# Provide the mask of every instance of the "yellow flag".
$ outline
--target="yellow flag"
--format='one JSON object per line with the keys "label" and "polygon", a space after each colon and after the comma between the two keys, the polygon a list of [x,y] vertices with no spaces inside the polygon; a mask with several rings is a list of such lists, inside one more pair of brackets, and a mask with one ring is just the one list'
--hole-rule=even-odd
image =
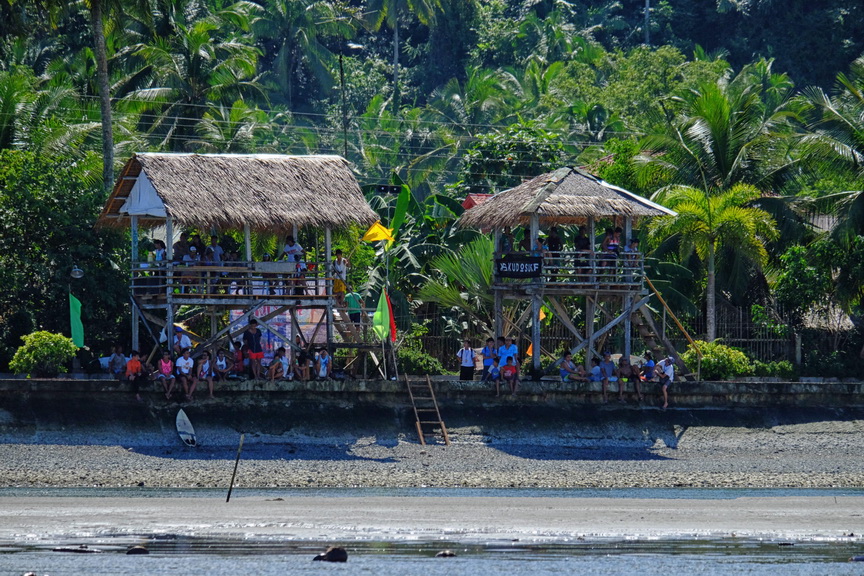
{"label": "yellow flag", "polygon": [[369,228],[362,238],[363,241],[374,242],[384,240],[395,241],[392,235],[393,229],[389,229],[385,227],[378,221]]}

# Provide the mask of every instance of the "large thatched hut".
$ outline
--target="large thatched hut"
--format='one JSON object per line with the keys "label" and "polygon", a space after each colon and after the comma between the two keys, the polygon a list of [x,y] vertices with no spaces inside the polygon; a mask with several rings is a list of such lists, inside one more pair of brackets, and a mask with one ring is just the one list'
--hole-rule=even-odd
{"label": "large thatched hut", "polygon": [[[595,245],[595,223],[604,219],[624,225],[622,246],[631,236],[634,220],[676,214],[670,210],[576,168],[564,167],[531,179],[511,189],[499,193],[465,212],[458,221],[458,226],[494,230],[496,251],[495,282],[496,333],[501,334],[521,326],[505,326],[502,311],[504,299],[527,299],[531,301],[531,313],[523,316],[523,321],[531,320],[532,355],[534,368],[540,369],[540,312],[544,302],[552,308],[578,342],[571,351],[587,350],[586,361],[599,354],[595,346],[599,338],[619,324],[624,323],[625,338],[624,353],[630,355],[631,317],[641,310],[647,316],[643,258],[638,252],[602,254]],[[586,226],[587,232],[583,249],[543,250],[538,240],[541,229],[568,225]],[[586,327],[584,333],[576,328],[573,316],[564,305],[564,296],[581,296],[585,298]],[[502,229],[523,226],[530,235],[529,249],[519,252],[506,239],[502,243]],[[602,310],[609,320],[598,328],[594,322],[597,310]],[[612,314],[610,303],[617,300],[620,304],[620,314]]]}
{"label": "large thatched hut", "polygon": [[[132,228],[132,256],[133,348],[138,348],[139,321],[143,320],[149,334],[170,332],[178,306],[189,305],[208,308],[211,316],[211,338],[201,344],[213,345],[217,338],[234,336],[255,311],[271,309],[270,317],[289,310],[292,325],[297,323],[296,311],[315,308],[326,325],[327,342],[332,343],[335,305],[331,256],[331,231],[357,225],[368,226],[378,219],[369,207],[347,162],[339,156],[328,156],[137,153],[126,164],[98,220],[96,226]],[[324,231],[324,250],[318,250],[316,262],[283,261],[252,262],[251,238],[254,233],[297,234],[298,228]],[[235,262],[183,260],[176,257],[177,231],[193,229],[207,233],[219,231],[243,231],[246,259],[241,256]],[[139,256],[139,229],[153,230],[153,240],[164,240],[167,252],[150,262]],[[216,318],[227,311],[243,311],[225,330],[217,330]],[[258,321],[267,330],[266,318]]]}

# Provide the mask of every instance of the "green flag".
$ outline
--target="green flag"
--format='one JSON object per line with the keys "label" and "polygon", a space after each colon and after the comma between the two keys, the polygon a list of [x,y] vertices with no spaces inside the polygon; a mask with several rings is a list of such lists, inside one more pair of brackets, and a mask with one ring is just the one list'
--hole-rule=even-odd
{"label": "green flag", "polygon": [[84,331],[81,319],[81,309],[82,303],[75,297],[70,292],[69,297],[70,318],[71,334],[71,338],[74,344],[80,348],[84,347]]}
{"label": "green flag", "polygon": [[373,319],[372,326],[374,331],[382,341],[390,335],[390,327],[391,325],[389,309],[386,295],[386,291],[382,290],[377,307],[373,315]]}

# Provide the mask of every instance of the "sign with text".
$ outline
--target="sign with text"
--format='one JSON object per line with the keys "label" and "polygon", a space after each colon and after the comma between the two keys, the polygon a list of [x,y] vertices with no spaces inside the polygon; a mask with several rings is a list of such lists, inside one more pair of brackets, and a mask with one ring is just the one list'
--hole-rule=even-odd
{"label": "sign with text", "polygon": [[508,254],[495,260],[495,266],[496,275],[500,277],[511,278],[539,278],[542,274],[542,257],[538,256]]}

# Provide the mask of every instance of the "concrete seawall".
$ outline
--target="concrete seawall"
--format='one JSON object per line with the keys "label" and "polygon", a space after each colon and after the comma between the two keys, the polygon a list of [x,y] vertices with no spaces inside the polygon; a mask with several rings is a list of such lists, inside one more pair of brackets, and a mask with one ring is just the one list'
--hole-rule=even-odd
{"label": "concrete seawall", "polygon": [[[628,390],[628,404],[601,404],[600,385],[553,382],[525,382],[521,396],[496,398],[489,387],[478,382],[441,381],[433,383],[447,427],[464,433],[501,436],[568,433],[579,437],[640,437],[648,430],[673,439],[675,427],[697,425],[770,427],[778,423],[859,420],[864,412],[864,382],[718,382],[676,383],[672,391],[670,411],[660,411],[657,384],[645,385],[646,401],[637,404],[632,390]],[[206,391],[184,407],[197,426],[213,431],[226,445],[236,441],[237,431],[278,438],[287,433],[325,437],[351,437],[365,434],[414,436],[414,423],[404,381],[340,381],[272,383],[248,380],[216,385],[216,400],[205,399]],[[158,443],[176,440],[173,420],[179,405],[166,400],[154,387],[143,390],[144,402],[137,402],[128,385],[108,380],[0,379],[0,435],[12,442],[29,441],[52,443],[87,442],[87,434],[105,441]],[[611,400],[618,394],[610,390]]]}

